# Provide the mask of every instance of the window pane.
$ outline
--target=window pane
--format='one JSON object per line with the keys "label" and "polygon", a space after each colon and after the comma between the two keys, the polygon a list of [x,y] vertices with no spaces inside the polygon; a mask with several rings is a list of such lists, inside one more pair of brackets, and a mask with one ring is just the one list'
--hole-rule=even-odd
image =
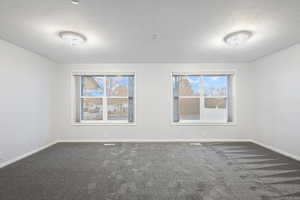
{"label": "window pane", "polygon": [[128,120],[128,98],[108,98],[108,120]]}
{"label": "window pane", "polygon": [[203,76],[205,87],[205,96],[226,96],[227,90],[227,76],[225,75],[205,75],[207,76]]}
{"label": "window pane", "polygon": [[82,120],[103,120],[103,103],[102,99],[88,98],[84,98],[86,99],[82,99]]}
{"label": "window pane", "polygon": [[108,76],[107,79],[107,95],[110,96],[128,96],[128,92],[129,78],[128,76]]}
{"label": "window pane", "polygon": [[94,76],[83,76],[82,79],[82,96],[103,96],[104,94],[104,77]]}
{"label": "window pane", "polygon": [[221,109],[225,109],[226,107],[226,98],[205,98],[205,108]]}
{"label": "window pane", "polygon": [[179,100],[180,120],[199,120],[200,118],[200,98],[180,98]]}
{"label": "window pane", "polygon": [[190,76],[180,76],[179,81],[179,96],[199,96],[200,94],[200,78],[201,77],[192,75]]}
{"label": "window pane", "polygon": [[205,98],[205,108],[201,113],[201,120],[208,121],[213,121],[217,122],[218,121],[225,122],[227,121],[228,113],[226,107],[227,107],[226,103],[227,99],[225,98]]}

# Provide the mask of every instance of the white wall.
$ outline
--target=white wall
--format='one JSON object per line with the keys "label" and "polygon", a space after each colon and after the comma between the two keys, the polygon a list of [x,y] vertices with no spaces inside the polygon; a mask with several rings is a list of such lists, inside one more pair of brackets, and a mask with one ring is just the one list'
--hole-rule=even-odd
{"label": "white wall", "polygon": [[252,138],[267,145],[280,150],[299,157],[300,159],[300,78],[300,45],[296,45],[272,55],[259,60],[251,64],[253,68],[254,72],[255,95],[256,111],[255,115],[257,131],[253,132]]}
{"label": "white wall", "polygon": [[[250,81],[252,77],[249,74],[250,67],[246,64],[157,64],[141,64],[99,64],[77,65],[63,65],[59,66],[58,78],[59,90],[57,96],[59,100],[58,107],[58,112],[55,117],[56,137],[60,140],[116,140],[120,141],[131,140],[187,140],[210,139],[228,140],[243,139],[248,139],[251,132],[253,122],[252,93]],[[237,89],[237,126],[175,126],[170,124],[171,106],[171,72],[195,72],[203,70],[212,70],[215,69],[219,70],[228,69],[237,69],[237,79],[236,83]],[[75,70],[92,71],[113,72],[115,71],[136,72],[137,84],[137,126],[71,126],[71,108],[70,104],[71,100],[70,95],[71,72]]]}
{"label": "white wall", "polygon": [[[299,132],[300,126],[299,120],[300,112],[300,44],[249,64],[234,63],[204,64],[164,64],[160,63],[110,64],[60,65],[54,63],[45,58],[0,40],[0,103],[1,107],[0,126],[0,165],[56,140],[110,140],[125,141],[130,140],[134,141],[157,140],[244,140],[251,139],[291,154],[300,157],[300,150],[299,146],[300,136]],[[236,69],[237,121],[236,126],[177,126],[171,125],[171,72],[192,72],[216,70],[231,70]],[[83,71],[116,72],[136,72],[137,84],[137,126],[71,126],[71,72],[77,70]]]}
{"label": "white wall", "polygon": [[23,49],[1,40],[0,41],[0,92],[0,103],[1,107],[0,122],[0,165],[25,154],[51,142],[54,138],[51,135],[51,110],[53,107],[52,97],[54,93],[54,79],[57,65],[47,59]]}

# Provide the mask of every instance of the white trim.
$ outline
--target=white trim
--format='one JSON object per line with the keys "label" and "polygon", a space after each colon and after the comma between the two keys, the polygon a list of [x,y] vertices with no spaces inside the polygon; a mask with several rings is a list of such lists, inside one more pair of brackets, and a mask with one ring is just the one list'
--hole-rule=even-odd
{"label": "white trim", "polygon": [[32,151],[26,153],[22,155],[15,158],[9,160],[2,163],[0,163],[0,169],[4,167],[14,163],[18,161],[23,159],[32,155],[49,147],[59,142],[56,141],[54,142],[52,142],[48,144],[38,148]]}
{"label": "white trim", "polygon": [[272,147],[261,142],[253,140],[250,141],[258,145],[270,150],[279,154],[281,154],[285,156],[295,160],[300,161],[300,156],[297,156],[287,152],[283,150],[278,149],[274,147]]}
{"label": "white trim", "polygon": [[235,126],[238,125],[234,122],[207,122],[198,120],[200,121],[198,122],[191,121],[189,120],[185,120],[187,121],[171,122],[171,125],[176,126]]}
{"label": "white trim", "polygon": [[81,99],[97,99],[108,98],[112,98],[116,99],[117,98],[122,98],[127,99],[130,97],[128,96],[80,96]]}
{"label": "white trim", "polygon": [[80,96],[80,99],[102,99],[106,97],[103,96]]}
{"label": "white trim", "polygon": [[[80,123],[98,123],[102,124],[103,123],[107,123],[108,121],[102,120],[81,120]],[[109,120],[109,124],[110,123],[114,124],[117,123],[117,124],[120,123],[120,124],[125,123],[129,123],[128,120]]]}
{"label": "white trim", "polygon": [[72,126],[136,126],[136,123],[134,122],[122,121],[124,122],[120,121],[114,121],[111,120],[107,121],[86,121],[76,122],[72,122]]}
{"label": "white trim", "polygon": [[114,75],[118,75],[116,76],[121,75],[119,76],[126,75],[135,75],[135,72],[109,72],[93,71],[73,71],[71,72],[72,76],[85,76],[83,75],[90,76],[97,75],[101,76]]}
{"label": "white trim", "polygon": [[233,69],[224,70],[226,69],[219,70],[215,69],[217,70],[203,70],[195,72],[172,72],[173,75],[232,75],[236,74],[237,70]]}

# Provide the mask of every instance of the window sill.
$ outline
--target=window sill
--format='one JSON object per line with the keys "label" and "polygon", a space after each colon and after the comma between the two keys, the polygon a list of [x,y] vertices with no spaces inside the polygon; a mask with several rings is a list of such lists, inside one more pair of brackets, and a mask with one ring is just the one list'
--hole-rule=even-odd
{"label": "window sill", "polygon": [[72,122],[72,125],[75,126],[136,126],[136,125],[135,121],[134,123],[122,122]]}
{"label": "window sill", "polygon": [[236,126],[236,123],[234,122],[177,122],[177,123],[175,122],[170,123],[175,126]]}

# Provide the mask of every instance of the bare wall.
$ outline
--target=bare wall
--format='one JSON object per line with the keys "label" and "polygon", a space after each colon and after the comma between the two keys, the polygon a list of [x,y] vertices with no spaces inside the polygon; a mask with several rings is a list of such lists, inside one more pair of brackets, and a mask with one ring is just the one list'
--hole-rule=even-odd
{"label": "bare wall", "polygon": [[0,124],[0,165],[11,160],[37,149],[55,140],[51,135],[51,122],[52,114],[51,110],[53,107],[52,96],[54,96],[54,81],[56,70],[56,64],[45,58],[13,45],[7,42],[0,40],[0,72],[1,76],[0,81],[0,103],[1,107]]}
{"label": "bare wall", "polygon": [[300,149],[299,145],[300,141],[300,80],[300,44],[294,46],[271,55],[250,64],[252,65],[254,74],[255,98],[255,118],[257,132],[256,130],[251,137],[256,140],[281,151],[300,157]]}

